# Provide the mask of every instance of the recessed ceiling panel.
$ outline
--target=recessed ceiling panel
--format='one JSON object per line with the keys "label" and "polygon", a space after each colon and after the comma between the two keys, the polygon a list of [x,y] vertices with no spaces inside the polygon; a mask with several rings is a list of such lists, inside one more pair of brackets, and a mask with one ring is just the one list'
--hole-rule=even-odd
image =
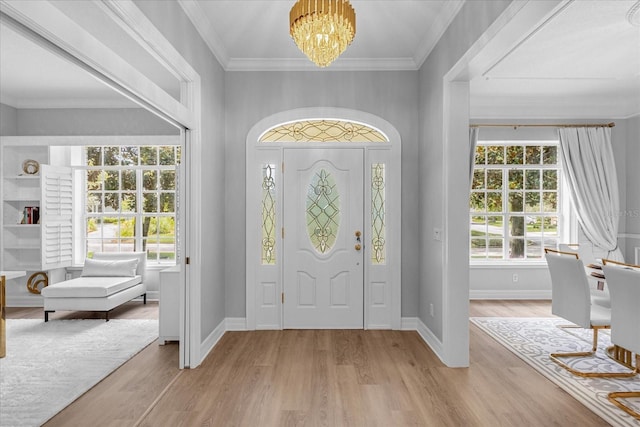
{"label": "recessed ceiling panel", "polygon": [[19,34],[5,25],[0,25],[0,102],[18,108],[56,108],[80,106],[85,107],[131,107],[138,106],[105,85],[80,68]]}
{"label": "recessed ceiling panel", "polygon": [[[356,36],[353,43],[341,57],[352,59],[375,61],[406,59],[415,60],[417,53],[426,53],[435,43],[457,11],[461,2],[456,0],[395,0],[389,1],[351,0],[356,13]],[[258,59],[267,60],[292,60],[304,58],[289,35],[289,12],[296,0],[232,0],[204,1],[200,0],[198,5],[210,24],[209,31],[213,31],[225,51],[220,56],[236,60]]]}
{"label": "recessed ceiling panel", "polygon": [[640,77],[640,27],[631,25],[624,17],[637,1],[575,1],[571,3],[513,50],[484,75],[493,78],[527,78],[550,79],[563,78],[616,79]]}

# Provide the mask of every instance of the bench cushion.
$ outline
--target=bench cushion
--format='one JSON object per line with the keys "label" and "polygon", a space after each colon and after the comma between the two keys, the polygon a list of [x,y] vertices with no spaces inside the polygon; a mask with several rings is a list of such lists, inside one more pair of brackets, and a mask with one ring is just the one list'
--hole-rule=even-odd
{"label": "bench cushion", "polygon": [[91,259],[87,258],[84,263],[83,270],[81,276],[84,277],[134,277],[136,274],[136,270],[138,262],[136,258],[125,260]]}
{"label": "bench cushion", "polygon": [[64,298],[73,297],[80,298],[84,297],[93,298],[99,298],[108,296],[116,293],[142,282],[142,277],[138,275],[133,277],[82,277],[53,284],[42,289],[41,293],[46,298]]}

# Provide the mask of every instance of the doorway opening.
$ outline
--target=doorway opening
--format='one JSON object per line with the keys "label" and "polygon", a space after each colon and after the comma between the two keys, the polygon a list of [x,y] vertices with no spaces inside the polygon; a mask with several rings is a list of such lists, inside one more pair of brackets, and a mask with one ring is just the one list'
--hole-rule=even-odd
{"label": "doorway opening", "polygon": [[383,119],[361,111],[323,108],[287,111],[263,119],[252,128],[247,137],[246,180],[247,213],[246,252],[247,329],[332,328],[399,329],[401,321],[400,302],[401,281],[400,196],[400,137],[395,128]]}

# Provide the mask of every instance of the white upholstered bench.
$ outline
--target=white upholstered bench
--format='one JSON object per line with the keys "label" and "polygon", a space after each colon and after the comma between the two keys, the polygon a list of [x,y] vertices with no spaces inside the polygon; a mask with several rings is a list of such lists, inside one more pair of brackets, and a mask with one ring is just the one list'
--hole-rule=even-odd
{"label": "white upholstered bench", "polygon": [[[64,311],[98,311],[105,312],[105,320],[109,321],[109,311],[118,306],[137,297],[142,296],[144,305],[146,302],[146,286],[145,282],[146,264],[146,252],[134,252],[112,253],[95,253],[92,260],[88,259],[81,277],[53,284],[43,288],[41,293],[44,299],[44,319],[47,323],[49,313],[59,310]],[[137,260],[137,265],[130,260]]]}

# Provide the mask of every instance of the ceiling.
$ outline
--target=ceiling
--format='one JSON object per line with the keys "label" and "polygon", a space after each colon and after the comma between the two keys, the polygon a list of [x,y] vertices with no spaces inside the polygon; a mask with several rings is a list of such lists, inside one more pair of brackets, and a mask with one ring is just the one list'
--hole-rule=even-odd
{"label": "ceiling", "polygon": [[[319,70],[297,48],[289,33],[289,13],[294,0],[178,0],[224,68],[228,70],[270,70],[274,69]],[[341,57],[331,65],[329,69],[358,69],[362,70],[381,69],[418,69],[457,13],[464,2],[459,0],[350,0],[356,12],[356,37]]]}
{"label": "ceiling", "polygon": [[[471,80],[471,113],[474,118],[510,118],[512,114],[521,117],[625,118],[640,113],[640,27],[630,23],[639,19],[640,0],[598,1],[568,1],[528,36],[510,49],[480,75]],[[418,70],[464,2],[447,0],[352,0],[357,18],[357,37],[344,54],[327,69],[318,69],[300,53],[288,34],[288,13],[294,0],[178,0],[218,60],[227,71],[246,70],[313,70],[319,72],[335,70]],[[37,108],[134,106],[83,71],[2,25],[0,29],[0,102],[19,108]],[[56,6],[78,21],[84,13],[101,13],[97,2],[58,1]],[[148,66],[144,72],[169,93],[176,97],[176,80],[168,73],[156,72],[158,67]],[[106,23],[104,28],[87,29],[102,40],[109,38],[111,43],[132,44],[120,38],[104,37],[115,32]],[[142,70],[147,62],[140,53],[132,50],[129,61],[138,61],[137,67]]]}

